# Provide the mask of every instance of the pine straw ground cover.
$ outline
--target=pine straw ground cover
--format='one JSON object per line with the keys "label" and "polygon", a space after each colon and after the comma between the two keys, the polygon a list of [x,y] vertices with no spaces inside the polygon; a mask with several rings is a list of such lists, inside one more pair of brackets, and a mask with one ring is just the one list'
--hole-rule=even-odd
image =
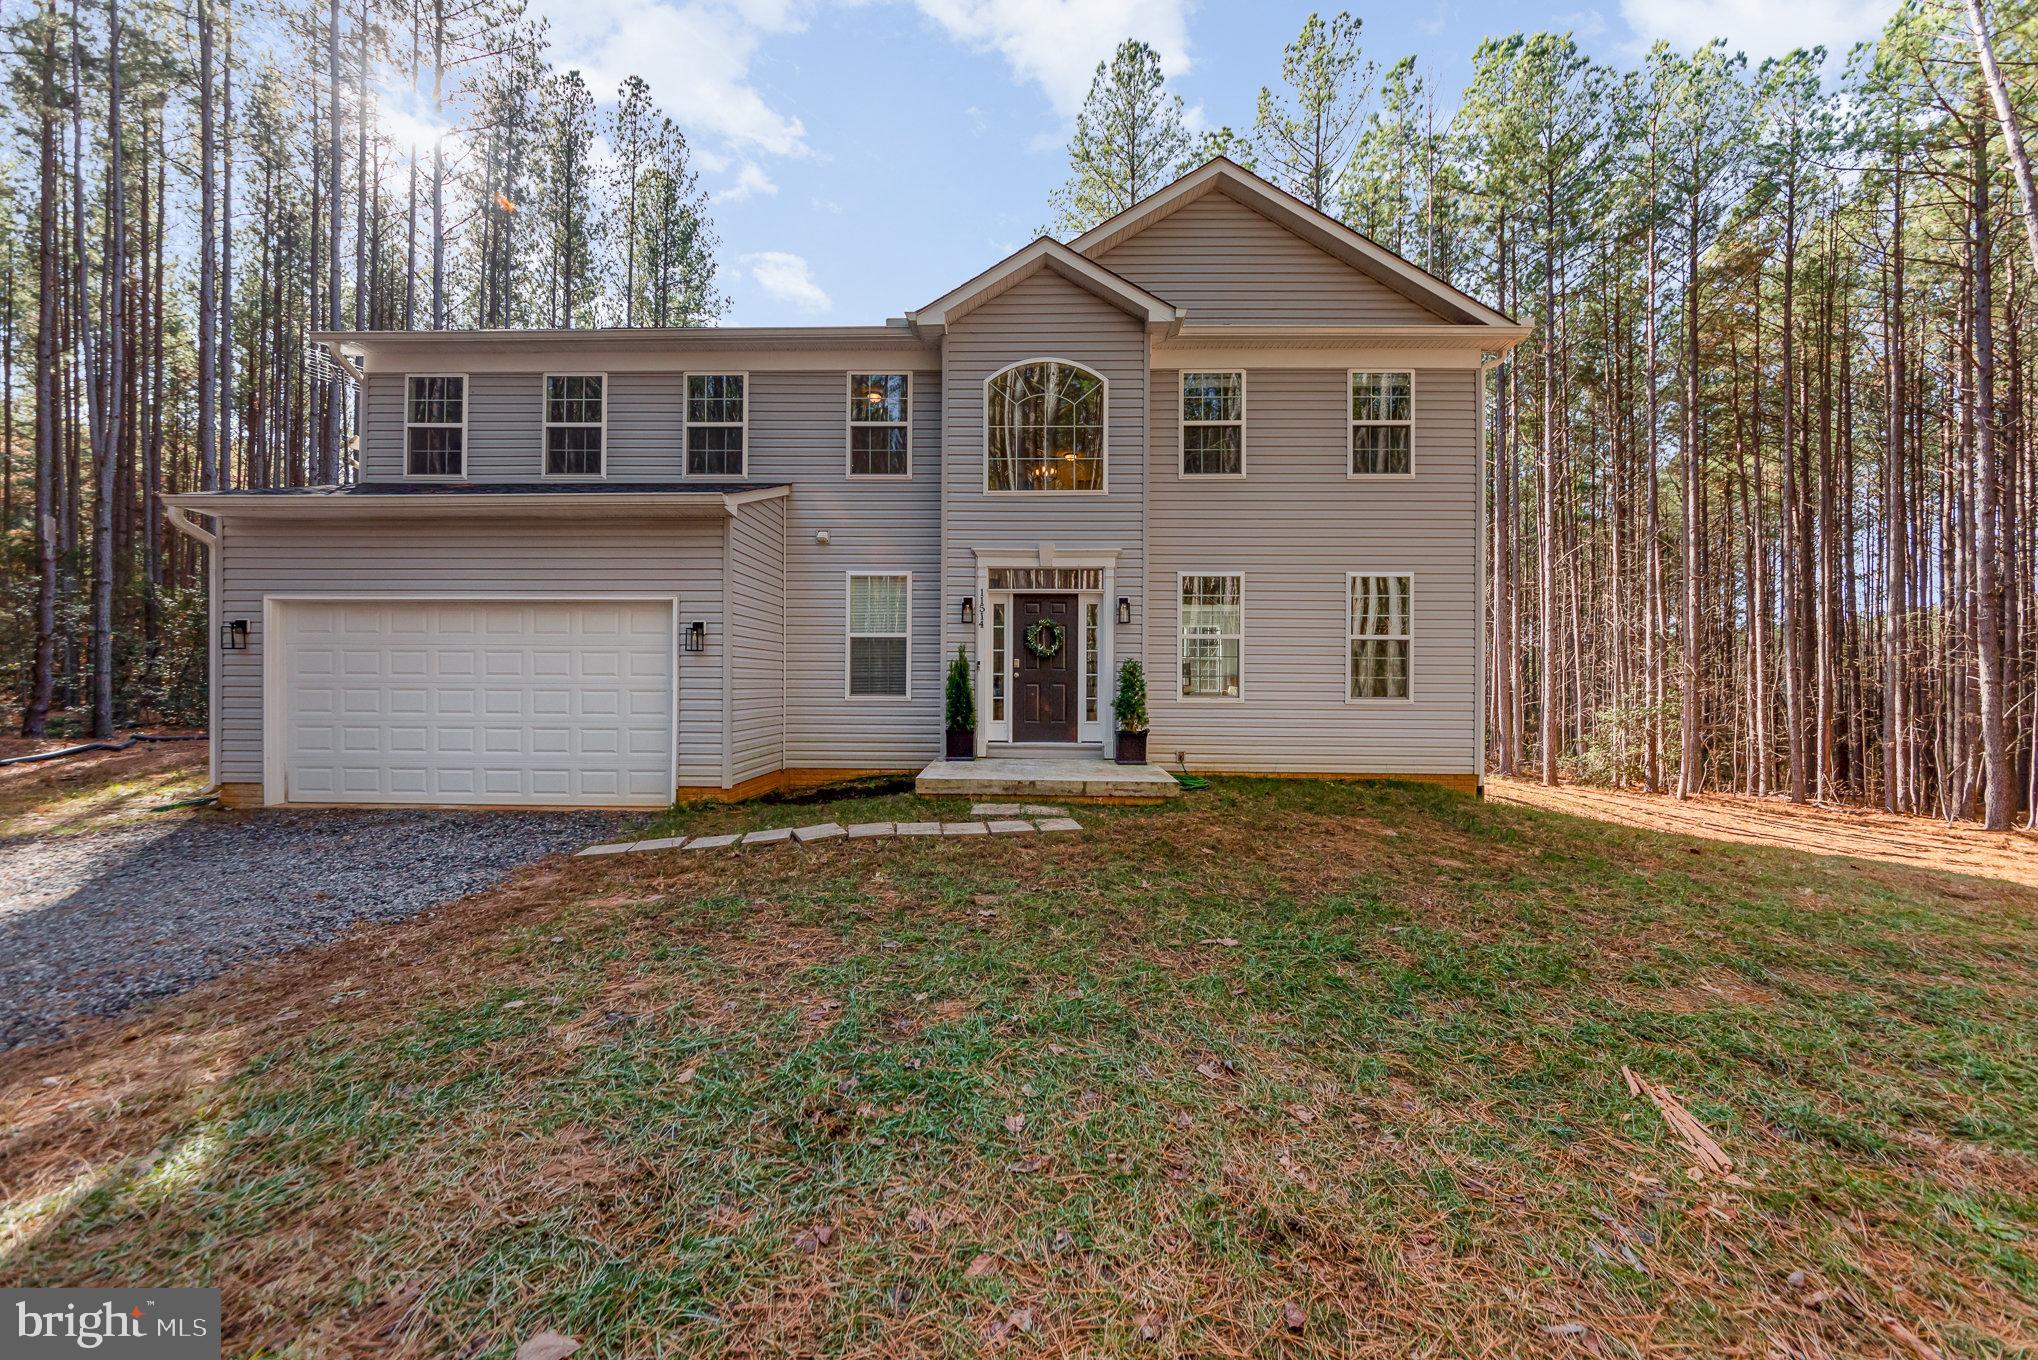
{"label": "pine straw ground cover", "polygon": [[[585,1356],[1002,1355],[2012,1355],[2038,1345],[2038,892],[1997,883],[1671,837],[1408,787],[1221,781],[1170,809],[1083,809],[1081,835],[861,842],[542,863],[501,890],[250,973],[64,1044],[0,1059],[0,1284],[213,1283],[225,1290],[228,1355],[505,1355],[542,1327],[581,1338]],[[1694,1180],[1694,1154],[1620,1077],[1623,1064],[1677,1096],[1736,1164]],[[700,831],[786,823],[786,807],[677,812],[662,822]],[[903,817],[912,799],[875,798],[797,811],[801,820]]]}

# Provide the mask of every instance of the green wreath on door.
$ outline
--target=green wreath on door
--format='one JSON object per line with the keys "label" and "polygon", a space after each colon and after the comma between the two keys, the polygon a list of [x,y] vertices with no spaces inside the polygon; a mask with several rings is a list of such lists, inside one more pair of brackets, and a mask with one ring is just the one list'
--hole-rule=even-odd
{"label": "green wreath on door", "polygon": [[1049,619],[1039,619],[1025,629],[1023,636],[1027,649],[1038,658],[1049,659],[1060,653],[1065,643],[1065,630],[1061,624]]}

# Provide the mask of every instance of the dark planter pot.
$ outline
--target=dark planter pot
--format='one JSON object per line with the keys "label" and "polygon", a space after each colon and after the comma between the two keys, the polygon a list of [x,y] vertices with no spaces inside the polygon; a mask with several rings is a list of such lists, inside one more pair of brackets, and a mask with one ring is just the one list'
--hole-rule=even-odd
{"label": "dark planter pot", "polygon": [[946,758],[950,760],[968,760],[974,758],[974,729],[957,729],[951,728],[946,730]]}
{"label": "dark planter pot", "polygon": [[1116,763],[1123,765],[1142,765],[1147,764],[1148,731],[1130,732],[1121,730],[1117,734]]}

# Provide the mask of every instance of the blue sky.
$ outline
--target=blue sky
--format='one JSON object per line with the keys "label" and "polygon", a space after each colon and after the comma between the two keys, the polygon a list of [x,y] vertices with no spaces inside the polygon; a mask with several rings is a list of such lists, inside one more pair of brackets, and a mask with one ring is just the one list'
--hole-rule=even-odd
{"label": "blue sky", "polygon": [[[1030,239],[1047,219],[1047,193],[1065,177],[1065,142],[1092,68],[1126,35],[1156,46],[1195,123],[1249,126],[1258,88],[1278,84],[1281,50],[1314,5],[1213,0],[536,0],[532,8],[551,22],[556,62],[583,68],[598,91],[612,91],[624,73],[640,72],[693,141],[721,239],[722,282],[733,303],[727,324],[868,324],[923,304]],[[1501,0],[1406,0],[1391,6],[1350,6],[1363,19],[1366,54],[1383,66],[1413,52],[1449,98],[1461,89],[1480,38],[1529,26],[1570,30],[1599,59],[1627,64],[1659,37],[1686,48],[1717,32],[1756,58],[1815,41],[1840,50],[1878,30],[1895,0],[1623,0],[1505,3]]]}

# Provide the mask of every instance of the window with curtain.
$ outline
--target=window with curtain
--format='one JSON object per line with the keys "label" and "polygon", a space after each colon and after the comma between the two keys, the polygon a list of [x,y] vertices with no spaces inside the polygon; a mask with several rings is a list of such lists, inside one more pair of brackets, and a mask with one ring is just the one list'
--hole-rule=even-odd
{"label": "window with curtain", "polygon": [[1350,576],[1349,625],[1349,697],[1356,699],[1404,699],[1410,697],[1412,630],[1412,578],[1406,575],[1354,574]]}
{"label": "window with curtain", "polygon": [[1242,633],[1243,629],[1242,576],[1233,574],[1200,574],[1181,577],[1181,695],[1186,698],[1236,698],[1241,696]]}
{"label": "window with curtain", "polygon": [[903,574],[851,574],[848,578],[848,696],[908,698],[909,672],[910,578]]}
{"label": "window with curtain", "polygon": [[849,434],[848,475],[855,477],[885,477],[902,478],[910,476],[909,374],[851,374],[848,378]]}
{"label": "window with curtain", "polygon": [[602,375],[548,375],[545,379],[545,408],[544,415],[545,471],[548,476],[602,476],[603,470],[605,380]]}
{"label": "window with curtain", "polygon": [[460,477],[464,475],[465,379],[463,375],[409,375],[406,384],[405,427],[406,474],[415,477]]}
{"label": "window with curtain", "polygon": [[1354,475],[1406,475],[1412,472],[1412,371],[1374,372],[1355,371],[1350,374],[1351,416],[1350,472]]}
{"label": "window with curtain", "polygon": [[746,378],[740,374],[690,374],[687,378],[688,397],[686,419],[687,475],[739,477],[745,476]]}
{"label": "window with curtain", "polygon": [[1106,409],[1104,380],[1097,374],[1072,364],[1049,360],[1019,365],[996,374],[987,386],[987,490],[994,492],[1097,492],[1105,488],[1104,438]]}
{"label": "window with curtain", "polygon": [[1244,372],[1186,372],[1182,374],[1182,475],[1187,476],[1243,476]]}

